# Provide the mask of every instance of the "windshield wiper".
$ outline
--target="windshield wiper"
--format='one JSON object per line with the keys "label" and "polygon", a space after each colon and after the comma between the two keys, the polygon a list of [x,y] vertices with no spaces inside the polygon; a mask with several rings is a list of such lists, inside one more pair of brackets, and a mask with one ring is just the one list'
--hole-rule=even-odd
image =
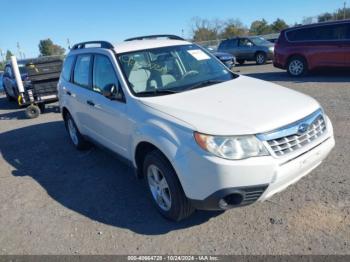
{"label": "windshield wiper", "polygon": [[136,94],[140,96],[147,96],[158,95],[162,95],[178,93],[178,91],[170,89],[153,89],[155,90],[151,90],[138,92]]}
{"label": "windshield wiper", "polygon": [[183,90],[190,90],[199,88],[212,85],[220,83],[227,81],[229,80],[205,80],[207,81],[203,81],[190,86],[187,88]]}

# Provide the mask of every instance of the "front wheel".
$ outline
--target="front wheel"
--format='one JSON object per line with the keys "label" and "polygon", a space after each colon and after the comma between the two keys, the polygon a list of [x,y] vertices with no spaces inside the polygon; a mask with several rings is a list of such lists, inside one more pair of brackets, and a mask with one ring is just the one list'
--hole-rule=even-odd
{"label": "front wheel", "polygon": [[262,52],[258,52],[260,53],[257,53],[255,58],[257,66],[258,65],[262,65],[266,63],[266,54]]}
{"label": "front wheel", "polygon": [[165,217],[171,220],[179,221],[191,215],[194,210],[190,202],[185,195],[176,173],[167,159],[160,151],[154,150],[145,157],[143,168],[143,172],[147,179],[148,188],[152,199],[159,212]]}
{"label": "front wheel", "polygon": [[245,62],[245,60],[243,59],[237,59],[237,62],[241,65],[243,65]]}
{"label": "front wheel", "polygon": [[36,118],[40,115],[40,111],[39,106],[31,104],[33,105],[29,105],[26,109],[25,113],[28,118],[32,119]]}

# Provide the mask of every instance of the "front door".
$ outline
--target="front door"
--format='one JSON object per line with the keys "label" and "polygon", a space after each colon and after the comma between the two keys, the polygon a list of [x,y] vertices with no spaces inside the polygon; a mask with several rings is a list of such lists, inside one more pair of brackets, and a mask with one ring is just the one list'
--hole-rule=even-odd
{"label": "front door", "polygon": [[131,138],[130,123],[127,114],[127,106],[124,99],[118,99],[108,98],[103,95],[103,91],[113,86],[121,92],[122,92],[118,78],[110,59],[107,55],[95,54],[94,57],[92,73],[92,88],[89,100],[89,105],[92,111],[89,128],[99,143],[125,157],[128,157],[127,146]]}

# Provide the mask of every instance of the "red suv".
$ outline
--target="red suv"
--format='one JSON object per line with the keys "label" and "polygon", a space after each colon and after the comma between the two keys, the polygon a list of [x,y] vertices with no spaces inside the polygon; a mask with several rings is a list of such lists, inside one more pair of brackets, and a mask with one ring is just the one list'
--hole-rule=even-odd
{"label": "red suv", "polygon": [[291,76],[299,76],[303,75],[309,70],[324,67],[350,67],[350,20],[342,20],[344,21],[327,22],[302,26],[286,29],[282,31],[274,49],[274,66],[282,69],[286,69]]}

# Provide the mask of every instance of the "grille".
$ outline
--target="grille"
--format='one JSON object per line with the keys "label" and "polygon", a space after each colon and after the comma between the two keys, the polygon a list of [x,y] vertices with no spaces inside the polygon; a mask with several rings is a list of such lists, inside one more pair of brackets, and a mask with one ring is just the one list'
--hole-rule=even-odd
{"label": "grille", "polygon": [[309,125],[307,130],[304,133],[300,134],[297,133],[290,135],[266,141],[276,155],[277,156],[282,156],[295,151],[305,146],[324,134],[326,130],[326,126],[324,118],[322,114],[321,114]]}
{"label": "grille", "polygon": [[258,200],[262,194],[263,194],[267,187],[267,185],[263,185],[263,186],[256,187],[252,187],[246,188],[243,190],[245,192],[244,197],[244,199],[241,205],[247,205],[252,203]]}

